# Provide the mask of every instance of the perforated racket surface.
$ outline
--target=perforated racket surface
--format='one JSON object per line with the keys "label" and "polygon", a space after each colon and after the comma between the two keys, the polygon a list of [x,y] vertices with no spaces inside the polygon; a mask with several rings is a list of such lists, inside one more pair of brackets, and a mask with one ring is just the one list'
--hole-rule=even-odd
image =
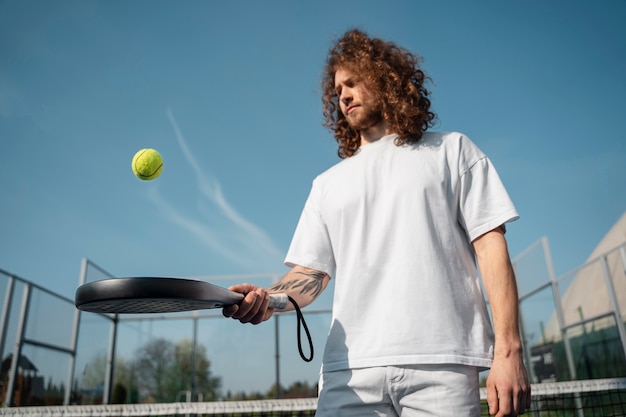
{"label": "perforated racket surface", "polygon": [[[218,308],[238,303],[243,299],[244,295],[203,281],[175,278],[137,277],[133,278],[119,278],[107,279],[84,284],[77,289],[75,297],[75,304],[77,308],[83,311],[98,313],[128,314],[165,313]],[[283,308],[289,302],[285,294],[270,294],[270,308]]]}

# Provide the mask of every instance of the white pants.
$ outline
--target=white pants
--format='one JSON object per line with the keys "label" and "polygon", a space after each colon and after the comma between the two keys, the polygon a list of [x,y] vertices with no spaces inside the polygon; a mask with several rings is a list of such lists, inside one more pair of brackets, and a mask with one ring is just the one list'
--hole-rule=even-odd
{"label": "white pants", "polygon": [[394,366],[354,369],[323,373],[319,385],[320,392],[316,417],[382,416],[391,417],[423,417],[427,416],[448,417],[476,417],[480,416],[480,406],[478,369],[472,366],[444,364],[446,365],[422,365]]}

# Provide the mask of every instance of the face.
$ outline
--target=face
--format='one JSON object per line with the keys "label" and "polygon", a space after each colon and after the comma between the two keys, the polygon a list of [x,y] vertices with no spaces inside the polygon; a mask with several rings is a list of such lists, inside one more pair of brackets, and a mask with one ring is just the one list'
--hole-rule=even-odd
{"label": "face", "polygon": [[383,119],[380,109],[374,96],[368,89],[364,83],[348,70],[343,68],[338,68],[335,73],[335,90],[339,99],[340,109],[350,126],[357,131],[363,131],[377,126],[382,123]]}

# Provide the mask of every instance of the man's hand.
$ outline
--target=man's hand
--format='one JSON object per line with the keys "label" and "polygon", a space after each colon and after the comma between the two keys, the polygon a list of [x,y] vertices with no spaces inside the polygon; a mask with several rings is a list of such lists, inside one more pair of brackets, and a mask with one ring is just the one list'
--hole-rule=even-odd
{"label": "man's hand", "polygon": [[268,292],[263,288],[250,284],[240,284],[229,287],[230,290],[244,294],[245,298],[240,303],[225,307],[222,312],[225,317],[231,317],[238,320],[242,323],[258,324],[269,319],[275,310],[268,308],[270,298]]}
{"label": "man's hand", "polygon": [[531,406],[531,389],[523,362],[520,353],[511,353],[508,357],[504,355],[496,355],[487,380],[487,400],[489,407],[489,413],[498,417],[511,416],[517,416],[522,414]]}

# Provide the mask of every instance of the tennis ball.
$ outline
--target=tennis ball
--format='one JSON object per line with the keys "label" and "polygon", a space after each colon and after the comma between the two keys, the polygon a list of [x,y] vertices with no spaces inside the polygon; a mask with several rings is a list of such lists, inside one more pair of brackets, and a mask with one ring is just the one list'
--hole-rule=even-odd
{"label": "tennis ball", "polygon": [[147,148],[138,151],[134,156],[132,160],[132,171],[140,180],[152,180],[158,177],[162,171],[163,163],[162,157],[156,150]]}

